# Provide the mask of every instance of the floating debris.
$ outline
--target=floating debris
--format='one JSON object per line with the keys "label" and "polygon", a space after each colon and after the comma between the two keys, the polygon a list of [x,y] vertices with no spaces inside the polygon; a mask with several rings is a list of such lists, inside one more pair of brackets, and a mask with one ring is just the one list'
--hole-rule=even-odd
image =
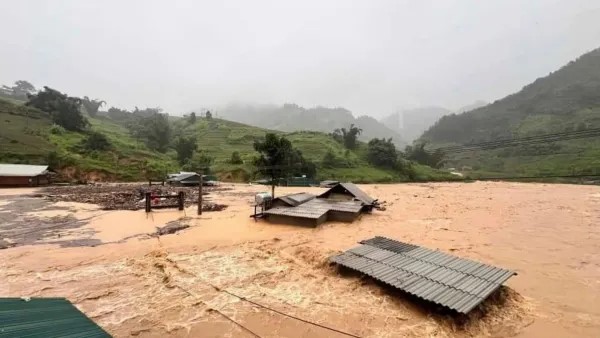
{"label": "floating debris", "polygon": [[165,226],[161,227],[157,227],[157,230],[155,234],[159,236],[175,233],[179,231],[191,227],[187,224],[185,224],[178,220],[179,221],[176,221],[168,222]]}
{"label": "floating debris", "polygon": [[[95,204],[100,206],[102,210],[137,210],[144,209],[144,200],[146,192],[151,192],[158,195],[176,195],[182,190],[185,194],[185,206],[188,207],[196,204],[198,200],[198,187],[192,187],[157,186],[125,184],[113,184],[97,185],[63,186],[44,187],[43,194],[39,197],[44,197],[54,202],[73,202]],[[206,206],[203,206],[203,211],[222,211],[226,206],[221,204],[216,204],[205,201]],[[210,192],[229,190],[233,188],[216,186],[218,187],[204,187],[203,195],[209,195]]]}

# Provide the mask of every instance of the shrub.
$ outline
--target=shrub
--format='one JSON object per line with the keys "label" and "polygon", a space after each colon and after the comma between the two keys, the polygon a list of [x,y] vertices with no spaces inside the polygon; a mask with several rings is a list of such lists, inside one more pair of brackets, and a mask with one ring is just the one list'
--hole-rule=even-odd
{"label": "shrub", "polygon": [[230,159],[231,164],[243,164],[243,160],[242,160],[240,155],[238,151],[234,151],[231,156],[231,161]]}
{"label": "shrub", "polygon": [[87,151],[105,151],[111,149],[111,144],[104,134],[97,132],[93,131],[89,133],[87,138],[83,142],[83,148]]}
{"label": "shrub", "polygon": [[53,124],[50,128],[50,133],[56,135],[61,135],[65,133],[66,132],[65,128],[57,124]]}

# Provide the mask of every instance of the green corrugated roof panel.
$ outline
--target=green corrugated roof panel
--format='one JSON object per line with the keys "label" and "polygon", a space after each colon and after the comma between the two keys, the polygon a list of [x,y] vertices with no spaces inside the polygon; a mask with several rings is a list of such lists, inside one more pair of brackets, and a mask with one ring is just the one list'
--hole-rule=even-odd
{"label": "green corrugated roof panel", "polygon": [[111,337],[108,333],[101,328],[81,312],[65,298],[33,298],[27,301],[20,298],[0,298],[0,337],[73,337],[82,338]]}

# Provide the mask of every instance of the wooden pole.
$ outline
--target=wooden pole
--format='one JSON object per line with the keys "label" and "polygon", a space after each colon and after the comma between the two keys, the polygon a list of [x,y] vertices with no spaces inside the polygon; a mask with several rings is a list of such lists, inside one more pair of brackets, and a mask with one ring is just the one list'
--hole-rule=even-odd
{"label": "wooden pole", "polygon": [[145,209],[146,213],[151,212],[151,194],[150,192],[146,192],[145,195]]}
{"label": "wooden pole", "polygon": [[202,204],[203,182],[202,171],[200,171],[199,176],[199,186],[198,205],[198,209],[197,213],[198,215],[202,215]]}
{"label": "wooden pole", "polygon": [[185,196],[183,191],[180,191],[178,194],[178,210],[184,210],[184,204]]}

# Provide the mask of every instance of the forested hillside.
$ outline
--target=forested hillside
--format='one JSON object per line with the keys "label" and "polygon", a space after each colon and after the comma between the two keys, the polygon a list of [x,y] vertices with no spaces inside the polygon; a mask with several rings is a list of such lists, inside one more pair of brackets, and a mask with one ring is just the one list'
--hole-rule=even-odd
{"label": "forested hillside", "polygon": [[[421,141],[428,142],[430,148],[455,144],[475,144],[480,142],[509,139],[600,128],[600,49],[596,49],[582,56],[547,76],[539,78],[516,93],[483,107],[461,114],[454,114],[442,117],[438,122],[423,134]],[[495,150],[481,150],[458,154],[447,154],[447,166],[467,166],[487,172],[518,174],[600,172],[600,141],[598,137],[578,140],[550,142],[544,144],[526,145]]]}
{"label": "forested hillside", "polygon": [[[0,163],[15,163],[48,164],[65,180],[100,181],[161,179],[168,172],[206,168],[225,180],[246,181],[260,177],[254,162],[259,154],[254,147],[254,142],[264,140],[267,133],[274,133],[290,141],[294,151],[316,170],[315,179],[335,179],[359,182],[385,182],[436,179],[452,179],[452,175],[400,159],[393,145],[385,143],[375,143],[371,146],[358,141],[348,142],[347,138],[357,136],[350,132],[333,136],[319,132],[298,132],[286,133],[264,129],[212,117],[209,113],[199,117],[194,114],[182,117],[169,116],[157,108],[137,109],[130,111],[112,107],[105,111],[101,111],[102,101],[98,100],[73,98],[50,88],[44,88],[26,101],[7,94],[10,99],[0,99],[0,120],[4,122],[0,134]],[[372,154],[381,151],[388,162],[371,162]]]}
{"label": "forested hillside", "polygon": [[442,117],[438,122],[423,134],[422,139],[437,143],[462,143],[487,141],[528,135],[593,127],[599,127],[599,121],[589,110],[600,106],[600,48],[584,55],[545,77],[539,78],[516,93],[483,107],[461,114],[454,114]]}

